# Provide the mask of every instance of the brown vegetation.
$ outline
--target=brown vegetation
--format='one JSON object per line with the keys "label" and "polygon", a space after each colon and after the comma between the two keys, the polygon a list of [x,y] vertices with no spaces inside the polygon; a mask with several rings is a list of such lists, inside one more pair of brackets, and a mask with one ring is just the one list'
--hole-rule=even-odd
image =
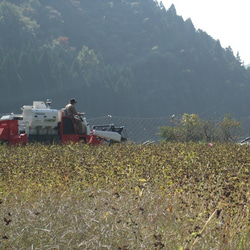
{"label": "brown vegetation", "polygon": [[250,245],[250,225],[249,210],[250,206],[249,177],[250,156],[248,147],[235,144],[195,144],[174,143],[162,145],[120,145],[93,147],[82,145],[50,145],[33,144],[25,147],[14,147],[0,146],[0,247],[8,249],[117,249],[247,249]]}

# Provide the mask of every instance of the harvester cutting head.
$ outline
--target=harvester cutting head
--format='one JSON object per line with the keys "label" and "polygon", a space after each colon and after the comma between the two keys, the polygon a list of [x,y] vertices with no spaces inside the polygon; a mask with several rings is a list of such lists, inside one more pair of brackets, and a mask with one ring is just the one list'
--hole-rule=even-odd
{"label": "harvester cutting head", "polygon": [[101,137],[112,142],[117,142],[126,141],[127,139],[127,135],[124,126],[116,126],[113,124],[109,124],[107,125],[96,125],[92,126],[93,135]]}

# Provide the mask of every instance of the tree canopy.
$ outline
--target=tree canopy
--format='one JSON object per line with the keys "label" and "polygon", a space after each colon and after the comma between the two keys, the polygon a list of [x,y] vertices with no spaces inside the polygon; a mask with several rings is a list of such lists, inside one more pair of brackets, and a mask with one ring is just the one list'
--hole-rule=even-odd
{"label": "tree canopy", "polygon": [[0,0],[0,84],[1,88],[0,113],[19,111],[20,106],[30,103],[34,100],[45,100],[50,97],[57,108],[63,107],[70,97],[77,97],[79,108],[86,112],[90,117],[109,114],[124,116],[163,116],[175,113],[196,113],[206,117],[216,117],[229,113],[239,117],[248,115],[248,101],[250,81],[250,71],[243,66],[239,55],[235,56],[231,47],[222,48],[219,40],[215,40],[204,31],[195,29],[191,19],[184,20],[176,14],[176,10],[173,4],[167,11],[162,3],[152,0],[118,0],[114,1],[100,0],[83,1],[67,0]]}

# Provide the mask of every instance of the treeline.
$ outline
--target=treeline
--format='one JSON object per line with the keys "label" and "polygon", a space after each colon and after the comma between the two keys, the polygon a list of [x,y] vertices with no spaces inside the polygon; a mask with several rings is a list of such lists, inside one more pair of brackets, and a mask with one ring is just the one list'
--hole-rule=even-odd
{"label": "treeline", "polygon": [[49,97],[53,99],[53,105],[59,108],[65,105],[69,98],[73,96],[78,99],[78,108],[86,112],[90,117],[109,114],[124,116],[163,116],[175,113],[199,113],[204,116],[219,116],[230,112],[237,117],[248,115],[250,72],[244,68],[239,55],[235,57],[232,48],[222,48],[219,41],[215,40],[202,30],[196,30],[190,19],[184,21],[181,16],[177,15],[173,4],[167,11],[163,5],[152,0],[119,0],[115,1],[99,0],[84,1],[64,0],[12,0],[8,1],[0,0],[0,85],[1,89],[0,108],[0,113],[18,111],[21,105],[29,104],[34,100],[45,100]]}

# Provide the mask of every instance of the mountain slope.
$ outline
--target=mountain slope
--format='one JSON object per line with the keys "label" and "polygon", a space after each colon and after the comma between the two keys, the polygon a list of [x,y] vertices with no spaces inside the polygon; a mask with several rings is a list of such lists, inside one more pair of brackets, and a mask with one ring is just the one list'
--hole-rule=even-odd
{"label": "mountain slope", "polygon": [[218,117],[227,113],[232,113],[235,117],[248,116],[248,101],[250,78],[250,74],[235,57],[231,48],[222,48],[219,41],[215,41],[204,31],[195,29],[190,19],[184,21],[182,17],[177,15],[173,4],[167,11],[162,5],[150,0],[119,0],[115,1],[99,0],[86,1],[60,0],[51,1],[47,0],[14,0],[6,2],[2,0],[0,4],[0,30],[3,35],[0,39],[0,85],[1,89],[0,108],[0,113],[16,111],[24,104],[29,104],[34,100],[53,99],[53,104],[58,108],[65,106],[69,98],[73,96],[78,99],[78,107],[92,117],[110,114],[122,116],[143,116],[147,117],[164,116],[175,113],[198,113],[206,117]]}

